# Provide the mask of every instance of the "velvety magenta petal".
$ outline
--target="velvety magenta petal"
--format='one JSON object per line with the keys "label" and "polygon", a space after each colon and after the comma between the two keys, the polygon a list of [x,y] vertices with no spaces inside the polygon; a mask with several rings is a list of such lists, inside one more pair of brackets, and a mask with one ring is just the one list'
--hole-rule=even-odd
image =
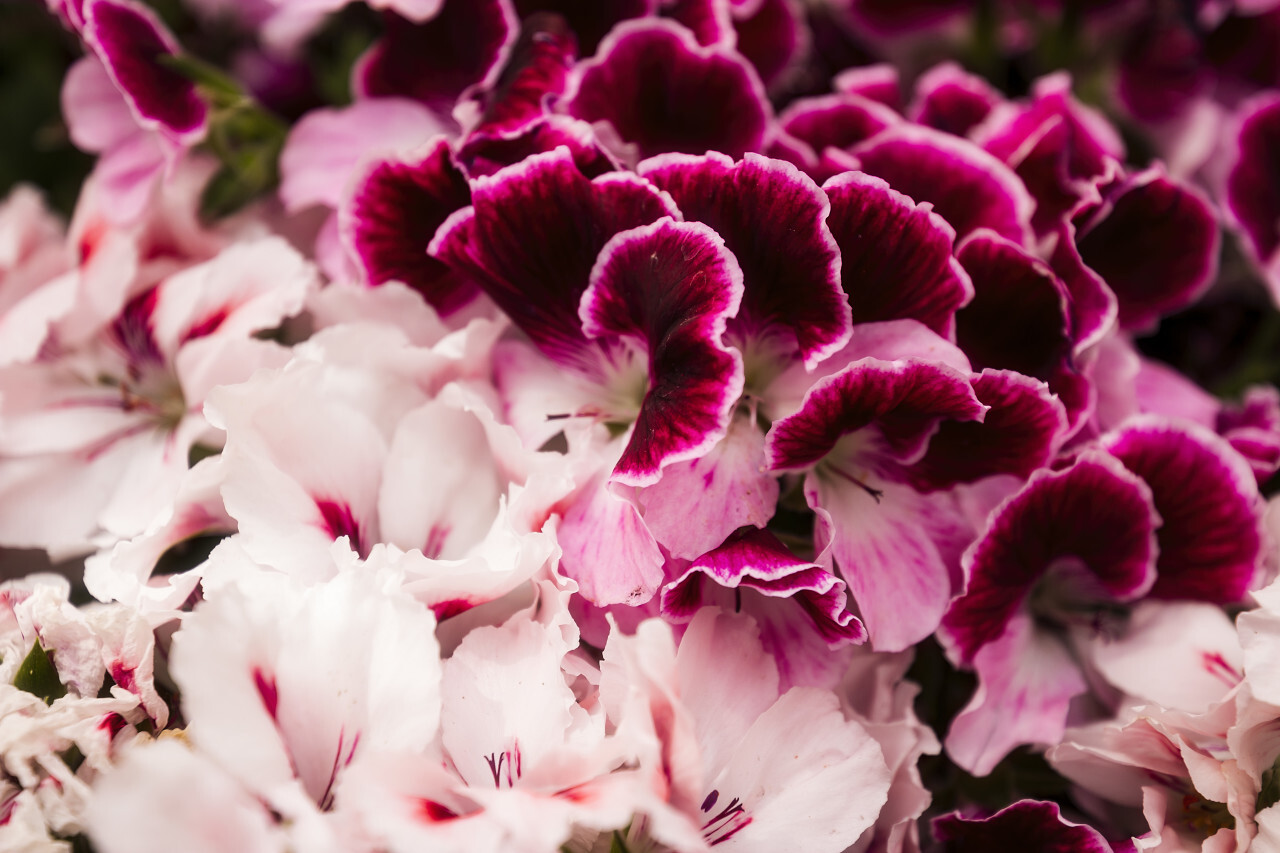
{"label": "velvety magenta petal", "polygon": [[974,293],[968,276],[952,254],[955,231],[926,204],[918,204],[880,179],[856,171],[831,178],[823,187],[832,203],[828,224],[842,253],[841,280],[850,301],[855,324],[896,319],[916,319],[944,337],[953,338],[955,311],[970,300]]}
{"label": "velvety magenta petal", "polygon": [[1280,467],[1280,394],[1274,386],[1253,386],[1247,390],[1243,400],[1239,405],[1224,406],[1216,415],[1216,431],[1226,439],[1237,452],[1247,460],[1260,484],[1270,478]]}
{"label": "velvety magenta petal", "polygon": [[880,103],[896,111],[901,110],[902,98],[898,69],[890,63],[879,64],[848,68],[835,76],[832,81],[833,90],[840,93],[855,95]]}
{"label": "velvety magenta petal", "polygon": [[666,219],[618,234],[603,247],[581,302],[582,329],[589,338],[628,337],[642,341],[649,354],[648,387],[629,442],[614,470],[613,480],[639,487],[657,482],[665,465],[702,456],[724,437],[732,410],[742,393],[743,369],[740,354],[721,343],[727,319],[736,313],[743,293],[742,271],[720,236],[700,222],[679,223]]}
{"label": "velvety magenta petal", "polygon": [[881,131],[902,121],[901,117],[891,109],[881,104],[858,95],[838,93],[799,99],[790,104],[779,116],[779,124],[789,135],[806,143],[819,155],[827,146],[842,149],[852,147],[869,139]]}
{"label": "velvety magenta petal", "polygon": [[959,483],[973,482],[992,475],[1005,474],[1026,478],[1049,462],[1068,433],[1068,418],[1063,405],[1044,383],[1013,371],[986,369],[972,380],[973,388],[978,400],[989,408],[981,422],[948,420],[941,423],[930,441],[924,457],[910,469],[911,480],[919,489],[942,488]]}
{"label": "velvety magenta petal", "polygon": [[1097,185],[1110,181],[1120,174],[1125,150],[1118,133],[1101,115],[1079,103],[1071,96],[1069,76],[1059,72],[1037,81],[1030,104],[1000,104],[973,136],[984,148],[1015,170],[1037,202],[1033,225],[1039,235],[1049,233],[1082,202],[1099,200]]}
{"label": "velvety magenta petal", "polygon": [[933,834],[946,853],[985,853],[996,850],[1016,849],[1025,853],[1112,853],[1112,847],[1098,831],[1089,826],[1071,823],[1062,818],[1058,803],[1022,800],[986,818],[964,817],[957,811],[935,818],[932,823]]}
{"label": "velvety magenta petal", "polygon": [[751,589],[771,598],[794,599],[812,623],[815,630],[833,647],[847,643],[859,643],[867,640],[863,625],[845,608],[845,584],[819,565],[800,560],[769,532],[761,530],[749,530],[733,536],[721,546],[697,559],[683,574],[665,587],[662,593],[663,613],[681,621],[691,619],[704,604],[708,592],[702,585],[711,584],[730,589]]}
{"label": "velvety magenta petal", "polygon": [[889,454],[902,461],[916,461],[940,419],[975,420],[982,418],[985,408],[977,399],[967,378],[953,368],[935,363],[913,360],[888,362],[866,357],[815,383],[806,395],[800,411],[774,422],[766,438],[766,464],[770,470],[798,470],[817,464],[834,448],[840,437],[876,423]]}
{"label": "velvety magenta petal", "polygon": [[970,8],[968,0],[893,0],[850,0],[849,10],[855,22],[873,36],[895,36],[935,27]]}
{"label": "velvety magenta petal", "polygon": [[1199,192],[1166,176],[1159,165],[1129,178],[1114,191],[1090,221],[1081,226],[1077,244],[1083,261],[1100,275],[1119,298],[1119,325],[1127,329],[1148,327],[1162,316],[1192,303],[1213,281],[1217,273],[1220,235],[1214,210]]}
{"label": "velvety magenta petal", "polygon": [[1252,254],[1264,270],[1274,298],[1280,304],[1280,265],[1277,261],[1277,250],[1280,246],[1280,169],[1273,154],[1280,145],[1280,96],[1268,95],[1250,102],[1242,111],[1243,116],[1236,144],[1238,148],[1235,161],[1225,184],[1225,206],[1246,236]]}
{"label": "velvety magenta petal", "polygon": [[599,252],[614,234],[676,212],[669,199],[639,177],[617,173],[590,181],[577,170],[569,150],[563,148],[534,156],[489,177],[476,179],[472,188],[473,206],[455,214],[439,229],[428,252],[476,281],[546,355],[571,359],[586,343],[577,309]]}
{"label": "velvety magenta petal", "polygon": [[1115,294],[1101,277],[1084,263],[1075,244],[1074,227],[1068,222],[1059,227],[1054,248],[1049,259],[1050,265],[1070,295],[1071,325],[1074,341],[1073,354],[1078,357],[1104,339],[1114,328],[1118,313],[1118,302]]}
{"label": "velvety magenta petal", "polygon": [[472,202],[468,181],[454,161],[447,139],[438,136],[417,157],[376,162],[358,178],[351,198],[340,211],[340,226],[371,286],[394,280],[407,284],[445,317],[470,302],[478,292],[476,286],[427,253],[427,247],[446,218]]}
{"label": "velvety magenta petal", "polygon": [[1263,505],[1250,467],[1223,439],[1200,427],[1151,415],[1136,417],[1102,439],[1103,446],[1150,486],[1156,510],[1163,521],[1157,532],[1159,548],[1158,577],[1150,593],[1156,597],[1198,600],[1226,604],[1241,601],[1256,579],[1261,555],[1260,526]]}
{"label": "velvety magenta petal", "polygon": [[162,58],[179,54],[180,46],[158,17],[148,7],[125,0],[91,0],[85,7],[85,38],[98,56],[144,127],[158,130],[176,141],[193,142],[203,135],[208,111],[193,82],[163,63]]}
{"label": "velvety magenta petal", "polygon": [[1014,370],[1046,382],[1071,354],[1072,342],[1068,295],[1064,286],[1049,266],[1019,246],[988,230],[979,230],[963,241],[955,253],[973,282],[974,297],[956,316],[956,340],[977,370],[988,367]]}
{"label": "velvety magenta petal", "polygon": [[742,267],[745,290],[739,314],[728,326],[734,341],[758,341],[780,332],[793,337],[807,366],[811,367],[844,345],[848,338],[851,325],[848,301],[840,286],[840,252],[825,222],[829,208],[826,196],[814,182],[790,164],[749,153],[739,164],[722,154],[710,153],[704,156],[667,155],[644,162],[639,168],[640,174],[671,195],[685,218],[706,223],[722,237]]}
{"label": "velvety magenta petal", "polygon": [[725,438],[707,453],[695,460],[664,468],[662,479],[641,491],[639,499],[644,508],[644,521],[658,541],[676,558],[694,559],[722,543],[734,531],[743,526],[764,527],[774,515],[779,491],[777,477],[762,470],[764,459],[764,433],[748,414],[739,412],[732,420]]}
{"label": "velvety magenta petal", "polygon": [[1202,41],[1193,24],[1180,16],[1156,14],[1150,14],[1134,25],[1119,56],[1116,90],[1122,103],[1132,115],[1143,121],[1157,122],[1174,118],[1183,111],[1195,96],[1213,83],[1212,74],[1203,62]]}
{"label": "velvety magenta petal", "polygon": [[910,119],[920,124],[962,137],[983,121],[995,106],[1002,102],[1002,96],[982,78],[964,71],[959,65],[949,62],[934,67],[921,76],[916,84],[915,99],[907,114]]}
{"label": "velvety magenta petal", "polygon": [[565,19],[576,36],[583,57],[595,54],[602,39],[618,24],[627,19],[643,17],[653,13],[657,4],[654,0],[614,0],[602,3],[597,0],[512,0],[518,17],[522,20],[539,11],[556,13]]}
{"label": "velvety magenta petal", "polygon": [[930,202],[962,238],[978,228],[986,227],[1019,244],[1029,245],[1032,237],[1030,223],[1035,204],[1020,180],[1007,166],[968,141],[924,127],[905,124],[888,129],[852,151],[862,170],[886,179],[892,187],[919,202]]}
{"label": "velvety magenta petal", "polygon": [[548,112],[543,108],[547,100],[563,92],[569,72],[578,56],[576,39],[561,16],[548,13],[537,13],[524,20],[518,37],[492,88],[477,95],[479,120],[472,134],[507,136],[522,130]]}
{"label": "velvety magenta petal", "polygon": [[721,44],[731,48],[737,43],[737,35],[734,29],[730,3],[720,0],[667,0],[661,11],[662,15],[678,22],[690,30],[700,45],[707,46]]}
{"label": "velvety magenta petal", "polygon": [[1083,608],[1109,601],[1131,599],[1147,591],[1154,581],[1156,548],[1154,529],[1158,521],[1152,506],[1150,490],[1134,475],[1105,454],[1087,452],[1062,471],[1039,470],[1021,490],[992,511],[985,534],[965,552],[964,559],[970,586],[945,615],[942,626],[963,661],[971,661],[980,648],[997,640],[1041,580],[1060,586],[1052,603],[1065,607],[1064,598]]}
{"label": "velvety magenta petal", "polygon": [[719,47],[702,48],[684,27],[660,18],[620,23],[603,42],[596,57],[576,66],[563,106],[569,114],[589,122],[608,121],[623,141],[636,145],[640,158],[667,152],[700,154],[713,149],[736,158],[761,147],[771,112],[760,81],[753,68],[735,52]]}
{"label": "velvety magenta petal", "polygon": [[760,0],[755,9],[748,12],[737,11],[733,16],[737,51],[751,62],[766,86],[775,87],[788,79],[790,71],[802,60],[809,47],[809,33],[805,23],[803,4],[796,0]]}
{"label": "velvety magenta petal", "polygon": [[578,171],[588,178],[594,178],[611,171],[618,171],[621,167],[618,161],[599,143],[591,126],[584,122],[562,115],[546,115],[535,120],[515,135],[476,134],[468,137],[459,150],[458,159],[464,166],[469,177],[474,178],[491,175],[508,166],[517,164],[534,154],[550,152],[561,146],[568,148]]}
{"label": "velvety magenta petal", "polygon": [[421,101],[439,113],[450,114],[458,97],[470,86],[480,84],[495,76],[518,31],[518,22],[505,0],[447,0],[437,16],[418,24],[390,11],[384,14],[383,37],[362,56],[353,69],[353,88],[361,97],[400,96]]}

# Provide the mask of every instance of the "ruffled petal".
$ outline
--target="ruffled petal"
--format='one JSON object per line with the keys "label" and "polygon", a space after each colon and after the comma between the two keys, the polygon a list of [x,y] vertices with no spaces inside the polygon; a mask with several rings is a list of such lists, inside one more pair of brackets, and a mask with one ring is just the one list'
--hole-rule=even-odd
{"label": "ruffled petal", "polygon": [[795,340],[805,364],[811,367],[845,344],[850,332],[848,300],[840,288],[840,252],[825,222],[829,206],[823,192],[808,178],[788,163],[750,154],[737,163],[722,155],[710,153],[704,156],[667,155],[641,163],[640,174],[671,195],[686,219],[705,223],[717,232],[741,265],[745,290],[738,316],[729,323],[730,337],[746,351],[778,333]]}
{"label": "ruffled petal", "polygon": [[1071,823],[1062,817],[1057,803],[1021,800],[986,818],[967,818],[956,812],[935,818],[932,823],[933,834],[947,853],[984,853],[991,850],[1016,848],[1027,853],[1111,853],[1112,847],[1098,831],[1089,826]]}
{"label": "ruffled petal", "polygon": [[852,151],[861,169],[885,179],[892,187],[918,202],[929,201],[961,238],[979,228],[986,227],[1020,245],[1030,245],[1032,237],[1030,223],[1036,205],[1019,178],[1003,163],[968,141],[920,126],[904,124],[890,128]]}
{"label": "ruffled petal", "polygon": [[1054,621],[1064,612],[1089,612],[1093,607],[1134,598],[1148,591],[1155,580],[1156,540],[1154,530],[1158,522],[1147,486],[1107,455],[1089,451],[1062,471],[1039,470],[1022,489],[991,512],[986,532],[966,552],[963,559],[969,575],[969,588],[951,607],[943,622],[944,634],[955,647],[962,661],[971,661],[984,646],[996,642],[1043,578],[1048,585],[1041,592],[1046,610],[1036,616]]}
{"label": "ruffled petal", "polygon": [[699,457],[712,448],[726,433],[730,415],[742,392],[743,374],[741,355],[721,342],[728,318],[736,314],[743,292],[742,271],[718,234],[700,223],[678,223],[665,218],[655,223],[618,234],[603,248],[581,302],[582,330],[591,339],[629,338],[641,341],[648,352],[648,386],[630,439],[614,469],[613,480],[638,487],[656,482],[665,465]]}
{"label": "ruffled petal", "polygon": [[841,251],[841,279],[851,305],[855,324],[906,318],[918,320],[944,337],[953,338],[955,311],[971,300],[974,291],[968,276],[952,254],[955,231],[926,204],[917,204],[880,179],[858,172],[849,172],[829,180],[823,187],[831,202],[831,214],[827,222]]}
{"label": "ruffled petal", "polygon": [[760,149],[771,112],[760,81],[753,68],[735,52],[719,47],[702,48],[687,29],[661,18],[620,23],[603,42],[596,57],[577,65],[562,105],[569,114],[590,122],[607,121],[624,141],[635,145],[641,158],[667,152],[698,154],[714,149],[735,158]]}
{"label": "ruffled petal", "polygon": [[444,317],[467,305],[478,293],[477,287],[425,251],[446,218],[472,201],[467,179],[454,161],[447,139],[437,136],[417,156],[376,161],[358,177],[350,199],[340,208],[340,227],[370,285],[381,285],[389,281],[401,281],[418,293]]}
{"label": "ruffled petal", "polygon": [[1275,188],[1280,182],[1280,174],[1273,154],[1280,142],[1280,97],[1269,95],[1254,100],[1244,107],[1237,141],[1237,154],[1225,186],[1225,206],[1246,237],[1251,253],[1264,272],[1274,300],[1280,305],[1280,220],[1280,195]]}
{"label": "ruffled petal", "polygon": [[638,177],[615,173],[590,181],[579,172],[568,149],[561,148],[547,154],[537,155],[472,184],[473,206],[457,212],[439,228],[428,253],[474,279],[548,357],[561,361],[574,359],[587,344],[577,310],[599,252],[614,234],[677,213],[669,198]]}
{"label": "ruffled petal", "polygon": [[1260,529],[1263,506],[1254,477],[1247,463],[1222,439],[1204,428],[1151,415],[1135,417],[1102,439],[1103,446],[1150,487],[1155,507],[1163,522],[1157,533],[1159,546],[1158,577],[1151,591],[1152,596],[1230,604],[1242,600],[1256,578],[1262,554]]}
{"label": "ruffled petal", "polygon": [[916,84],[915,99],[907,114],[916,123],[959,136],[964,136],[983,121],[995,106],[1002,102],[1002,96],[982,78],[968,73],[954,63],[948,62],[934,67],[921,76]]}

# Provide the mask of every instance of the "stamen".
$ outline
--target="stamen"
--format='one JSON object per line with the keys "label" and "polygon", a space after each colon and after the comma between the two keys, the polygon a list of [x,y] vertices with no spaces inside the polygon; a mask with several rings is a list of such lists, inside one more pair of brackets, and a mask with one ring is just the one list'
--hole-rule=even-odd
{"label": "stamen", "polygon": [[883,491],[869,486],[861,480],[846,472],[833,466],[827,466],[828,470],[862,489],[874,499],[877,504],[881,503],[884,493]]}

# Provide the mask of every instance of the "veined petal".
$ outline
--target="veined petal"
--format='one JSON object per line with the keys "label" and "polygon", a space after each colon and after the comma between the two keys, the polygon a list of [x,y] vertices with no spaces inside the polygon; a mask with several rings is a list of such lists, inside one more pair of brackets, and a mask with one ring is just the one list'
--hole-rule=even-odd
{"label": "veined petal", "polygon": [[825,222],[829,208],[826,196],[810,179],[790,164],[749,153],[736,165],[729,157],[712,152],[699,157],[671,153],[641,163],[639,172],[672,197],[686,219],[706,223],[720,235],[741,266],[745,290],[738,316],[729,323],[730,335],[745,348],[781,330],[794,337],[806,366],[811,367],[845,344],[850,333],[849,302],[840,288],[840,251]]}
{"label": "veined petal", "polygon": [[979,228],[986,227],[1018,244],[1030,246],[1032,238],[1030,224],[1035,204],[1020,179],[1005,164],[968,141],[920,126],[904,124],[890,128],[851,151],[862,170],[885,179],[892,187],[919,202],[929,201],[961,238]]}
{"label": "veined petal", "polygon": [[472,203],[468,180],[455,163],[446,137],[435,137],[416,156],[375,161],[356,178],[353,192],[340,209],[339,227],[365,275],[367,284],[377,286],[393,280],[406,284],[421,295],[435,309],[445,317],[469,303],[478,292],[474,284],[450,270],[448,266],[425,251],[441,225],[452,213]]}
{"label": "veined petal", "polygon": [[967,73],[957,64],[949,62],[933,67],[916,81],[915,98],[906,115],[917,123],[959,136],[964,136],[983,121],[995,106],[1002,101],[1001,95],[979,76]]}
{"label": "veined petal", "polygon": [[867,140],[889,127],[900,123],[904,120],[889,107],[858,95],[842,93],[797,99],[778,115],[779,126],[791,136],[806,143],[816,156],[829,147],[843,149],[850,148]]}
{"label": "veined petal", "polygon": [[713,149],[736,158],[761,147],[771,111],[756,71],[737,53],[718,46],[703,48],[684,27],[661,18],[620,23],[602,42],[597,56],[577,65],[562,104],[569,114],[589,122],[608,121],[623,141],[637,145],[641,158],[672,151],[697,155]]}
{"label": "veined petal", "polygon": [[671,463],[700,457],[725,436],[731,412],[742,392],[743,374],[741,355],[721,342],[728,318],[736,314],[743,292],[742,271],[718,234],[699,222],[679,223],[668,218],[618,234],[603,247],[581,302],[582,330],[589,339],[628,337],[642,341],[649,354],[648,387],[630,439],[614,469],[613,480],[637,487],[658,481],[661,469]]}
{"label": "veined petal", "polygon": [[996,642],[1025,604],[1034,587],[1044,579],[1044,612],[1035,615],[1056,623],[1075,614],[1085,617],[1108,602],[1131,600],[1147,592],[1155,581],[1156,515],[1148,488],[1114,459],[1099,452],[1085,452],[1069,467],[1060,471],[1039,470],[1021,490],[1002,503],[991,514],[986,532],[963,555],[970,586],[954,603],[943,621],[944,635],[953,642],[962,661],[972,661],[984,646]]}
{"label": "veined petal", "polygon": [[766,440],[766,465],[772,470],[799,470],[816,464],[832,451],[841,437],[874,424],[879,428],[888,455],[902,462],[914,461],[924,452],[927,441],[941,419],[979,420],[987,408],[978,401],[966,376],[945,365],[917,360],[887,362],[866,357],[815,383],[806,395],[800,411],[774,422]]}
{"label": "veined petal", "polygon": [[473,206],[456,212],[439,228],[428,253],[473,278],[546,355],[557,361],[573,361],[587,344],[577,309],[600,251],[614,234],[677,213],[669,198],[638,177],[617,172],[590,181],[579,172],[567,147],[549,153],[536,155],[472,184]]}
{"label": "veined petal", "polygon": [[918,320],[945,338],[954,338],[954,312],[973,298],[973,288],[967,274],[951,253],[956,231],[926,203],[917,204],[881,179],[858,172],[848,172],[828,180],[823,187],[832,205],[828,224],[841,251],[841,280],[851,305],[855,324],[909,318]]}
{"label": "veined petal", "polygon": [[1102,439],[1103,446],[1151,488],[1155,509],[1163,521],[1156,535],[1159,546],[1158,576],[1150,594],[1158,597],[1197,600],[1226,604],[1239,602],[1253,585],[1262,558],[1261,531],[1263,505],[1250,467],[1224,440],[1204,428],[1151,415],[1135,417]]}

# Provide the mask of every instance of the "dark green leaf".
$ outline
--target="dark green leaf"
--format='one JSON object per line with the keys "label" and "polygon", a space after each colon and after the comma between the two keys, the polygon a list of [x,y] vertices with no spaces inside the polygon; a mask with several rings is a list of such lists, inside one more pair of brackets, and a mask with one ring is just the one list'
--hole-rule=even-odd
{"label": "dark green leaf", "polygon": [[48,704],[67,694],[67,690],[60,680],[53,662],[37,640],[19,668],[14,680],[14,686],[40,698]]}

